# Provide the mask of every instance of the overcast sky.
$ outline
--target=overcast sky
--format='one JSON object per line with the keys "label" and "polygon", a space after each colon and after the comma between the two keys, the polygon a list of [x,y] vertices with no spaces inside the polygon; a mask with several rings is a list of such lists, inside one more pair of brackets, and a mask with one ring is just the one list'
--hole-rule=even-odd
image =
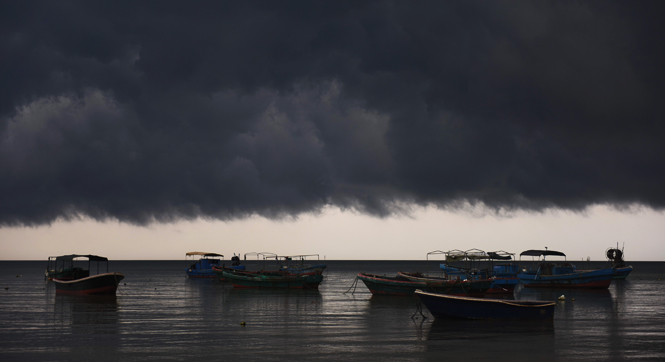
{"label": "overcast sky", "polygon": [[[396,240],[379,258],[421,257],[437,242],[435,249],[510,249],[551,247],[583,258],[592,253],[573,250],[587,244],[601,257],[607,247],[624,242],[645,260],[665,260],[665,186],[665,24],[662,20],[665,4],[657,1],[537,1],[285,1],[2,1],[0,7],[0,234],[1,259],[45,259],[49,254],[104,253],[119,259],[151,258],[147,249],[179,257],[203,239],[217,242],[232,233],[235,245],[221,244],[215,252],[333,253],[334,258],[374,259],[372,252],[384,248],[386,230],[430,230],[412,240]],[[332,238],[329,226],[365,236],[350,244]],[[542,235],[571,238],[559,246]],[[494,243],[473,230],[493,230]],[[536,232],[513,244],[522,228]],[[70,241],[53,249],[54,234]],[[166,242],[164,232],[181,235]],[[622,232],[607,233],[623,224]],[[557,234],[562,227],[571,234]]]}

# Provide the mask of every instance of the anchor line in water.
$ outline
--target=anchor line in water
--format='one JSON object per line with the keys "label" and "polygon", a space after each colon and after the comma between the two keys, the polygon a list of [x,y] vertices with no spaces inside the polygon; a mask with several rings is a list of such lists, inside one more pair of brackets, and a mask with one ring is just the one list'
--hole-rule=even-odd
{"label": "anchor line in water", "polygon": [[117,287],[117,291],[121,292],[123,295],[127,295],[127,293],[125,293],[123,289],[122,291],[120,288],[119,282],[117,278],[117,273],[114,272],[114,276]]}
{"label": "anchor line in water", "polygon": [[353,292],[352,290],[351,294],[354,294],[357,286],[358,281],[358,277],[356,276],[352,284],[344,293],[344,294],[348,293],[353,287]]}
{"label": "anchor line in water", "polygon": [[418,312],[424,318],[422,319],[427,319],[428,317],[423,314],[422,302],[421,301],[417,296],[414,296],[414,297],[416,304],[416,310],[411,317],[411,319],[414,319],[414,317]]}

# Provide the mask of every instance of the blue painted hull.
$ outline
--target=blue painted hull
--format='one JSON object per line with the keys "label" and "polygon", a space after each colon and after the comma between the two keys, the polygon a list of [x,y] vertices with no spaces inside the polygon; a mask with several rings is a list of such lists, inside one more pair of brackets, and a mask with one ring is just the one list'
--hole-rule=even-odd
{"label": "blue painted hull", "polygon": [[[188,268],[186,271],[188,277],[193,278],[216,278],[217,276],[214,269],[204,269]],[[228,268],[230,268],[238,270],[245,270],[245,266],[243,265],[239,265],[241,266],[232,266]]]}
{"label": "blue painted hull", "polygon": [[614,279],[626,279],[630,273],[631,271],[632,273],[633,267],[631,266],[628,267],[616,268],[615,271]]}
{"label": "blue painted hull", "polygon": [[415,294],[435,318],[454,318],[477,319],[553,319],[554,310],[556,303],[547,301],[525,301],[463,297],[453,296],[441,294],[429,293],[417,290]]}
{"label": "blue painted hull", "polygon": [[486,293],[493,294],[508,293],[512,293],[517,285],[520,283],[520,279],[516,277],[512,277],[508,278],[494,278],[494,281],[491,286]]}
{"label": "blue painted hull", "polygon": [[571,273],[564,274],[544,275],[525,273],[521,273],[517,276],[525,287],[565,288],[605,289],[608,288],[615,275],[614,269],[608,268],[606,269],[579,271],[575,271]]}

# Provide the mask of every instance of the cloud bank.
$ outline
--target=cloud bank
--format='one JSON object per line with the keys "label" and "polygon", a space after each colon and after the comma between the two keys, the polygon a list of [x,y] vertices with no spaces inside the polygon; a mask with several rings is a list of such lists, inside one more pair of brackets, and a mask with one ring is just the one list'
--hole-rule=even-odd
{"label": "cloud bank", "polygon": [[408,211],[410,205],[452,208],[478,204],[495,211],[560,209],[583,210],[592,205],[642,205],[661,211],[665,206],[665,137],[663,24],[658,17],[664,10],[659,2],[442,2],[362,1],[340,2],[149,2],[24,1],[0,3],[0,208],[0,225],[37,225],[82,217],[142,224],[200,218],[227,220],[254,216],[281,218],[337,207],[382,217]]}

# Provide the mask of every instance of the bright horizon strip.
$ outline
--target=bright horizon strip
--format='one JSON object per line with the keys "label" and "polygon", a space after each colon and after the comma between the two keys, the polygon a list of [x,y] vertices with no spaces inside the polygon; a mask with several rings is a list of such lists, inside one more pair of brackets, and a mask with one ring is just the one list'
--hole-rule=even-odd
{"label": "bright horizon strip", "polygon": [[583,213],[560,211],[540,213],[517,212],[513,217],[501,218],[491,215],[479,216],[432,209],[417,209],[412,215],[382,219],[331,208],[318,215],[304,215],[295,220],[273,221],[257,217],[229,222],[196,220],[165,224],[154,224],[144,227],[114,222],[99,223],[91,220],[71,222],[56,222],[52,226],[0,228],[1,260],[45,260],[50,256],[70,254],[92,254],[105,256],[112,260],[186,260],[185,252],[202,251],[220,253],[230,260],[234,253],[242,255],[252,252],[270,252],[283,255],[319,254],[321,260],[424,260],[428,252],[436,250],[446,251],[455,249],[466,250],[474,248],[486,251],[504,250],[515,254],[517,259],[523,250],[548,248],[566,253],[568,261],[605,261],[605,251],[611,247],[625,247],[625,261],[665,261],[665,214],[647,209],[630,212],[621,212],[602,206],[596,206]]}

